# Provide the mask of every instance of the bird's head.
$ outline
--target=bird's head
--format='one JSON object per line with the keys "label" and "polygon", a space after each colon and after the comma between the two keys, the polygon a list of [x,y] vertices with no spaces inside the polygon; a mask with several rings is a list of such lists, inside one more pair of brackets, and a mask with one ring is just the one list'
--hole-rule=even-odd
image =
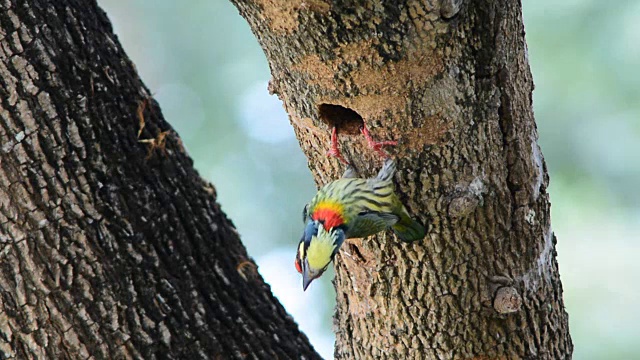
{"label": "bird's head", "polygon": [[311,220],[307,225],[303,236],[299,244],[295,264],[297,271],[301,273],[303,277],[303,290],[306,290],[312,281],[322,275],[334,257],[345,238],[344,231],[340,228],[333,228],[325,230],[324,225],[317,221]]}

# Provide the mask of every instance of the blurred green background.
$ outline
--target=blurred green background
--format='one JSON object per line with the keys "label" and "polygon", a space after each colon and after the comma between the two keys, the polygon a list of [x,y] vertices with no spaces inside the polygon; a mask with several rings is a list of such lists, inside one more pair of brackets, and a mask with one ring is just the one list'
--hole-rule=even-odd
{"label": "blurred green background", "polygon": [[[640,359],[640,263],[636,258],[640,253],[640,57],[640,2],[620,0],[609,2],[591,0],[523,0],[530,63],[536,86],[534,104],[541,146],[550,172],[553,228],[559,240],[557,250],[576,359]],[[116,33],[143,79],[161,105],[164,116],[179,133],[202,176],[217,186],[220,204],[239,229],[244,243],[274,292],[325,358],[333,357],[332,310],[334,299],[330,273],[304,293],[293,265],[296,244],[301,233],[301,209],[315,192],[315,186],[280,101],[266,92],[269,73],[265,57],[246,23],[236,10],[227,0],[199,0],[186,2],[163,0],[98,0],[111,19]]]}

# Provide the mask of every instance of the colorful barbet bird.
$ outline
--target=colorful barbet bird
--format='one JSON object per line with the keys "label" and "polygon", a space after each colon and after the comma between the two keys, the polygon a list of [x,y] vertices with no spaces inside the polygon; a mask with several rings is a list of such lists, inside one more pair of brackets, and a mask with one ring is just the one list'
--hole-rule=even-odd
{"label": "colorful barbet bird", "polygon": [[410,242],[423,239],[427,233],[424,226],[411,218],[406,209],[397,196],[392,179],[395,171],[395,160],[387,159],[376,177],[367,179],[355,177],[355,172],[350,166],[341,179],[332,182],[322,187],[303,211],[303,218],[306,224],[304,232],[299,244],[295,262],[296,269],[303,275],[303,287],[305,291],[313,280],[321,276],[335,256],[345,239],[366,237],[391,228],[401,241]]}

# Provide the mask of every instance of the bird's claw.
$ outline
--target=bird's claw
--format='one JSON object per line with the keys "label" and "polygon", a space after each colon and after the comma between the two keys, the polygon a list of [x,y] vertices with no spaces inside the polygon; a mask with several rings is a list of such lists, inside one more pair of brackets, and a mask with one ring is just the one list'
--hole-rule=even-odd
{"label": "bird's claw", "polygon": [[346,160],[341,154],[338,147],[337,133],[337,129],[335,126],[332,131],[330,149],[326,152],[327,157],[334,157],[338,158],[341,162],[345,164],[349,164]]}
{"label": "bird's claw", "polygon": [[366,126],[362,126],[360,129],[368,144],[374,151],[378,152],[379,155],[385,159],[390,156],[381,148],[384,146],[393,146],[397,145],[397,141],[375,141],[370,134]]}
{"label": "bird's claw", "polygon": [[346,160],[340,153],[337,149],[330,149],[326,154],[327,157],[335,157],[339,159],[342,163],[347,164],[349,163]]}

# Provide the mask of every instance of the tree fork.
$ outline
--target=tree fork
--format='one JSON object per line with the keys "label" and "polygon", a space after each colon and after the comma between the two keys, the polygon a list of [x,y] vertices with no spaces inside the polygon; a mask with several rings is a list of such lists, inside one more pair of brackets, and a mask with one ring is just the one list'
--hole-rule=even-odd
{"label": "tree fork", "polygon": [[533,83],[528,63],[520,2],[501,0],[473,1],[395,1],[367,0],[352,4],[330,1],[232,0],[249,24],[266,55],[272,74],[269,90],[280,97],[319,186],[337,178],[342,171],[338,160],[324,158],[333,126],[342,137],[342,154],[366,175],[375,174],[381,163],[356,133],[357,125],[363,122],[378,140],[398,140],[398,146],[389,149],[399,160],[396,182],[409,211],[432,226],[427,238],[421,243],[401,244],[389,234],[346,242],[335,261],[337,305],[334,321],[337,334],[335,356],[339,359],[469,359],[570,359],[572,349],[555,252],[556,239],[551,229],[547,171],[538,143],[532,108]]}
{"label": "tree fork", "polygon": [[0,2],[0,264],[0,359],[84,359],[88,358],[245,359],[316,359],[320,358],[263,281],[241,243],[237,232],[216,203],[215,188],[198,176],[176,133],[166,123],[116,38],[107,17],[94,1],[8,0]]}

